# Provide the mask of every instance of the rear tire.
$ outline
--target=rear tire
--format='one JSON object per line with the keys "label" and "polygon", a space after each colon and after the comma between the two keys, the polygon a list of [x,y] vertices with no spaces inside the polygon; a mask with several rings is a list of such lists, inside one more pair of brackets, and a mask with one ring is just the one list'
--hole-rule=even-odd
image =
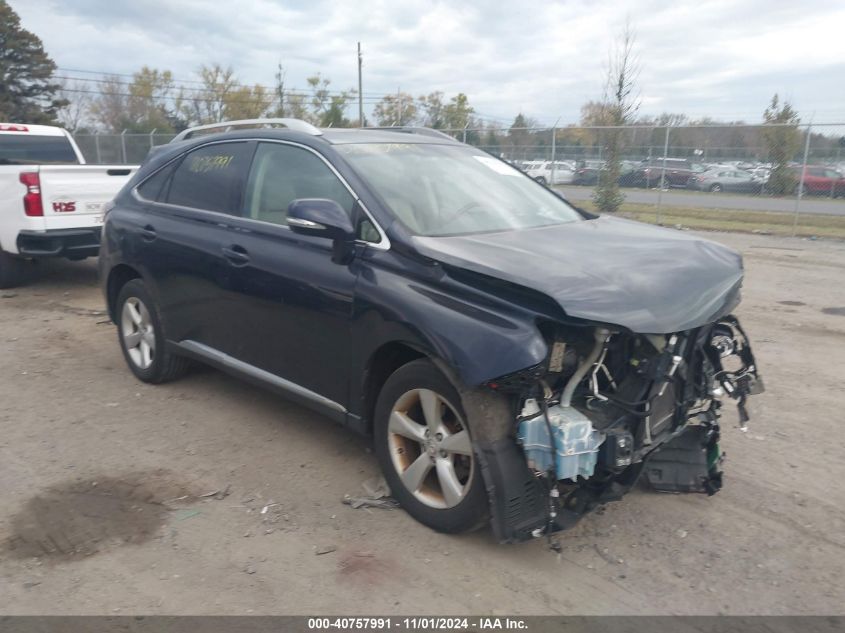
{"label": "rear tire", "polygon": [[119,342],[125,359],[130,369],[137,378],[144,382],[157,384],[174,380],[184,374],[190,365],[189,359],[175,355],[168,350],[157,308],[141,279],[131,279],[121,289],[117,297],[115,316]]}
{"label": "rear tire", "polygon": [[25,260],[0,250],[0,289],[14,288],[24,282],[25,276]]}
{"label": "rear tire", "polygon": [[458,392],[448,379],[427,359],[420,359],[402,366],[387,379],[379,395],[375,410],[374,431],[375,450],[384,475],[393,495],[404,509],[419,522],[440,532],[457,533],[478,529],[487,523],[489,515],[488,501],[478,462],[474,454],[465,415]]}

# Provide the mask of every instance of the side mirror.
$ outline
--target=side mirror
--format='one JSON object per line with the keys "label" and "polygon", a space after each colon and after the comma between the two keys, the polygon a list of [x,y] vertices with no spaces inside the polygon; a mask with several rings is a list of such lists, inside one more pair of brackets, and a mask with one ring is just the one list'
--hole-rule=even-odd
{"label": "side mirror", "polygon": [[332,240],[332,261],[339,264],[349,263],[354,255],[355,228],[347,212],[335,201],[327,199],[318,199],[300,199],[292,201],[288,207],[287,224],[293,232],[299,234],[326,238]]}
{"label": "side mirror", "polygon": [[297,199],[289,204],[287,216],[287,223],[292,231],[299,234],[328,238],[333,240],[348,241],[354,240],[355,230],[348,213],[334,200],[316,199]]}

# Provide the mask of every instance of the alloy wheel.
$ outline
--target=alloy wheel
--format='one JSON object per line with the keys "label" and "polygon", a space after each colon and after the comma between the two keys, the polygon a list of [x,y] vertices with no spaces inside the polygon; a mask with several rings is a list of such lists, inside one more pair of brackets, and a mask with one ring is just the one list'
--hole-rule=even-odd
{"label": "alloy wheel", "polygon": [[142,301],[136,297],[129,297],[123,305],[121,316],[121,336],[128,355],[131,361],[140,369],[148,369],[152,364],[155,358],[155,351],[156,345],[154,328],[149,311]]}
{"label": "alloy wheel", "polygon": [[471,441],[467,428],[454,406],[438,393],[429,389],[412,389],[400,396],[392,408],[388,425],[388,446],[392,463],[402,484],[422,503],[430,507],[442,509],[455,507],[464,499],[469,491],[475,467]]}

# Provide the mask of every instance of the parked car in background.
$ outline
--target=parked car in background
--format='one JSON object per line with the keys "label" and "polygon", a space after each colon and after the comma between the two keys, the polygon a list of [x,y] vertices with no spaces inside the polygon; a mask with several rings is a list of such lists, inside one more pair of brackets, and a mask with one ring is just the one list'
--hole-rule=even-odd
{"label": "parked car in background", "polygon": [[[704,167],[698,163],[686,159],[676,158],[654,158],[649,160],[644,160],[636,170],[630,175],[630,182],[631,186],[658,187],[662,184],[667,187],[686,187],[689,179],[694,174],[705,172]],[[663,174],[665,168],[665,178]]]}
{"label": "parked car in background", "polygon": [[565,162],[559,161],[539,161],[526,169],[526,173],[535,180],[543,184],[551,184],[556,185],[565,184],[569,184],[573,182],[574,173],[570,165]]}
{"label": "parked car in background", "polygon": [[[804,170],[802,195],[833,195],[834,197],[845,196],[845,178],[842,173],[829,167],[821,166],[808,166]],[[801,186],[801,167],[799,166],[791,169],[796,182],[796,193]]]}
{"label": "parked car in background", "polygon": [[[596,160],[582,160],[577,162],[573,180],[573,184],[592,186],[598,184],[601,172],[608,168],[606,161]],[[625,160],[621,160],[618,180],[618,184],[622,186],[633,186],[635,179],[634,175],[640,164],[638,161]]]}
{"label": "parked car in background", "polygon": [[751,173],[735,169],[716,169],[692,175],[687,182],[687,188],[701,191],[718,192],[724,191],[731,192],[760,193],[764,183]]}
{"label": "parked car in background", "polygon": [[600,171],[605,168],[605,161],[599,160],[579,160],[576,164],[576,168],[574,172],[573,184],[580,185],[595,185],[598,181]]}
{"label": "parked car in background", "polygon": [[69,132],[59,127],[0,123],[0,289],[15,286],[24,281],[26,260],[43,258],[62,257],[74,260],[97,255],[104,208],[137,168],[124,165],[106,166],[88,166]]}
{"label": "parked car in background", "polygon": [[[394,498],[417,520],[442,532],[459,532],[490,525],[500,542],[524,541],[573,526],[580,517],[631,490],[642,474],[658,491],[715,493],[721,486],[718,397],[736,399],[742,417],[747,396],[762,390],[750,344],[733,312],[739,302],[744,270],[740,253],[700,236],[582,211],[500,160],[434,130],[319,129],[301,120],[279,119],[285,129],[247,129],[201,137],[189,129],[149,158],[107,212],[99,267],[107,308],[128,368],[142,381],[159,384],[179,377],[193,358],[288,396],[373,439],[375,453]],[[314,473],[331,465],[311,464]]]}
{"label": "parked car in background", "polygon": [[769,179],[771,172],[771,168],[764,166],[758,166],[747,171],[753,175],[763,183],[767,183]]}

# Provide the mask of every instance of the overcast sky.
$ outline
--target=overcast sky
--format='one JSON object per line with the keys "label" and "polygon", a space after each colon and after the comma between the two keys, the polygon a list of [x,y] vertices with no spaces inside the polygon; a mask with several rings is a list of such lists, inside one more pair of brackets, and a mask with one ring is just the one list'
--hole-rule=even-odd
{"label": "overcast sky", "polygon": [[805,121],[813,117],[816,122],[845,122],[845,3],[841,0],[732,0],[542,1],[469,0],[446,2],[419,0],[328,1],[238,0],[135,0],[128,2],[101,0],[9,0],[26,28],[36,33],[60,68],[130,74],[144,65],[171,70],[178,80],[196,80],[195,70],[205,62],[232,66],[242,82],[272,84],[279,60],[286,67],[288,86],[306,87],[305,78],[319,71],[338,89],[357,87],[356,42],[361,40],[364,54],[364,91],[367,111],[378,97],[398,89],[416,95],[441,90],[448,96],[463,91],[483,119],[508,123],[519,110],[545,124],[577,122],[582,102],[600,97],[609,48],[628,17],[637,35],[637,48],[642,69],[639,80],[643,113],[678,112],[727,120],[759,121],[769,99],[776,91],[790,99]]}

